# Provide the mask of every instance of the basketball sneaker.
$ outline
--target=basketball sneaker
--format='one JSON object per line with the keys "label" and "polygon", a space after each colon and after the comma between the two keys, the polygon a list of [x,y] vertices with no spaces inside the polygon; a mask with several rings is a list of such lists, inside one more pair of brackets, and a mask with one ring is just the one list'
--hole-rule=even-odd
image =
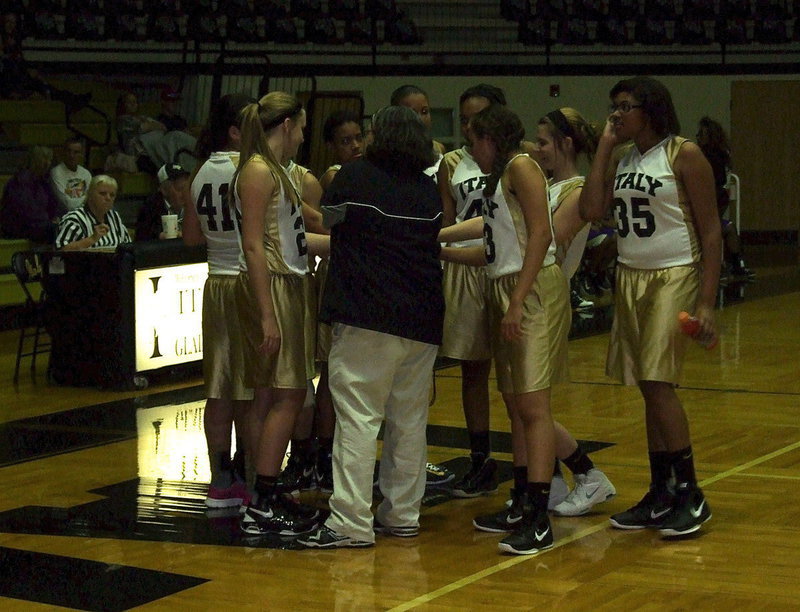
{"label": "basketball sneaker", "polygon": [[312,456],[305,458],[294,454],[290,454],[286,466],[280,475],[279,480],[279,486],[283,490],[291,493],[298,496],[300,492],[312,490],[316,488],[315,470],[315,463]]}
{"label": "basketball sneaker", "polygon": [[244,482],[235,479],[229,487],[224,488],[209,486],[205,503],[208,508],[227,508],[250,504],[251,496]]}
{"label": "basketball sneaker", "polygon": [[665,493],[660,493],[650,489],[646,495],[634,506],[620,513],[612,515],[609,519],[612,526],[618,529],[629,530],[635,530],[647,528],[660,528],[666,519],[667,515],[671,512],[674,498],[670,495]]}
{"label": "basketball sneaker", "polygon": [[526,497],[525,492],[518,493],[513,487],[511,490],[511,505],[504,508],[498,512],[490,514],[478,516],[473,521],[474,528],[481,531],[492,533],[500,533],[511,532],[518,528],[523,518],[523,508]]}
{"label": "basketball sneaker", "polygon": [[[501,540],[498,545],[499,551],[522,555],[531,555],[553,547],[554,541],[552,528],[547,513],[543,511],[537,515],[523,520],[521,526],[512,533]],[[529,508],[526,508],[526,514],[533,511]]]}
{"label": "basketball sneaker", "polygon": [[460,479],[455,483],[452,493],[454,497],[463,498],[472,498],[484,495],[494,494],[497,490],[497,464],[495,460],[490,457],[480,460],[481,455],[478,455],[478,460],[473,454],[472,459],[472,468]]}
{"label": "basketball sneaker", "polygon": [[419,526],[392,526],[384,525],[375,519],[373,526],[374,533],[379,533],[381,534],[404,538],[416,537],[419,533]]}
{"label": "basketball sneaker", "polygon": [[454,480],[455,474],[447,468],[443,466],[428,462],[426,465],[426,486],[433,487],[442,486]]}
{"label": "basketball sneaker", "polygon": [[298,538],[297,542],[307,548],[327,549],[344,548],[361,548],[372,547],[375,543],[367,541],[355,539],[345,535],[340,534],[323,524],[310,534],[304,535]]}
{"label": "basketball sneaker", "polygon": [[576,311],[581,310],[589,310],[593,308],[594,304],[592,301],[584,299],[578,292],[576,289],[572,289],[570,293],[570,301],[572,309]]}
{"label": "basketball sneaker", "polygon": [[[570,491],[569,486],[564,478],[562,474],[558,473],[553,476],[551,483],[551,488],[548,500],[548,510],[552,510],[566,499]],[[513,504],[513,499],[506,500],[506,506],[509,507]]]}
{"label": "basketball sneaker", "polygon": [[317,459],[315,469],[315,475],[317,487],[323,494],[329,494],[333,492],[332,456],[331,452],[320,450]]}
{"label": "basketball sneaker", "polygon": [[296,508],[287,503],[284,495],[273,495],[248,506],[240,522],[241,530],[248,534],[255,535],[263,535],[270,534],[274,535],[291,536],[307,533],[315,528],[317,524],[316,518],[303,518]]}
{"label": "basketball sneaker", "polygon": [[674,503],[670,512],[659,527],[659,531],[663,536],[670,537],[687,535],[700,529],[701,525],[712,517],[711,510],[700,488],[691,486],[686,483],[677,485]]}
{"label": "basketball sneaker", "polygon": [[548,500],[548,510],[552,510],[566,499],[570,491],[569,486],[561,473],[556,473],[551,480],[551,485],[550,494]]}
{"label": "basketball sneaker", "polygon": [[596,505],[613,498],[616,494],[615,488],[603,472],[596,468],[592,468],[585,474],[575,474],[575,487],[560,504],[556,505],[553,509],[554,514],[558,516],[580,516],[586,514]]}

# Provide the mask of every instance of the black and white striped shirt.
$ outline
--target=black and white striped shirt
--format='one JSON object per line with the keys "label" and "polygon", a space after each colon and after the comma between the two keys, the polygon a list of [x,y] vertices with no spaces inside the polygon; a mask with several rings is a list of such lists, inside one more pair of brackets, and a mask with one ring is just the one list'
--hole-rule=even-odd
{"label": "black and white striped shirt", "polygon": [[[65,214],[60,222],[55,243],[56,249],[61,249],[66,245],[88,237],[93,234],[95,225],[102,223],[91,212],[88,208],[84,206]],[[119,214],[111,209],[107,214],[105,221],[110,230],[89,248],[115,247],[119,244],[131,242],[130,236]]]}

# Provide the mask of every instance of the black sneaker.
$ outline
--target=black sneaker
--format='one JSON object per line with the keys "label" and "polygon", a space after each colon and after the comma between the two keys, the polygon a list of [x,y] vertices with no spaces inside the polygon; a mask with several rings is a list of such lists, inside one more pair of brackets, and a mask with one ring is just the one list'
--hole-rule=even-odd
{"label": "black sneaker", "polygon": [[474,455],[473,457],[472,468],[460,480],[455,483],[452,493],[454,497],[463,498],[472,498],[484,495],[494,494],[497,490],[497,465],[495,460],[490,457],[476,462]]}
{"label": "black sneaker", "polygon": [[525,499],[524,491],[519,494],[512,487],[511,492],[512,504],[495,513],[476,517],[473,521],[473,526],[478,530],[493,533],[500,533],[511,532],[519,527],[523,518],[523,507]]}
{"label": "black sneaker", "polygon": [[747,267],[741,257],[735,257],[731,263],[730,268],[731,274],[736,280],[748,279],[752,279],[755,277],[755,273]]}
{"label": "black sneaker", "polygon": [[315,469],[313,458],[303,458],[298,455],[290,454],[287,464],[279,478],[279,485],[281,489],[296,495],[303,491],[308,491],[316,488]]}
{"label": "black sneaker", "polygon": [[240,523],[241,528],[245,533],[253,535],[263,535],[267,534],[287,536],[291,536],[309,532],[315,528],[317,523],[315,518],[302,518],[294,508],[289,506],[281,495],[274,495],[269,498],[247,507]]}
{"label": "black sneaker", "polygon": [[372,547],[375,543],[367,541],[359,540],[340,534],[324,525],[322,525],[312,533],[299,537],[297,542],[307,548],[325,549],[344,548],[361,548]]}
{"label": "black sneaker", "polygon": [[319,509],[314,506],[299,502],[291,493],[285,492],[280,494],[285,508],[299,518],[306,520],[311,520],[319,518],[320,514]]}
{"label": "black sneaker", "polygon": [[663,493],[657,493],[651,488],[639,503],[625,511],[612,515],[609,520],[612,526],[619,529],[632,530],[647,528],[660,528],[672,509],[673,501],[672,497]]}
{"label": "black sneaker", "polygon": [[687,535],[700,529],[701,525],[712,517],[711,510],[701,490],[696,487],[691,488],[685,483],[677,487],[675,500],[671,511],[665,518],[659,528],[661,534],[667,537]]}
{"label": "black sneaker", "polygon": [[433,487],[437,487],[442,486],[454,480],[455,474],[446,467],[428,462],[426,465],[426,486]]}
{"label": "black sneaker", "polygon": [[315,470],[315,475],[317,487],[322,493],[329,494],[333,492],[332,456],[330,452],[323,451],[321,450],[317,459]]}
{"label": "black sneaker", "polygon": [[[534,554],[547,549],[552,548],[554,541],[552,528],[546,511],[524,520],[519,528],[498,543],[498,548],[503,552],[521,555],[527,555]],[[529,507],[525,512],[533,512]]]}

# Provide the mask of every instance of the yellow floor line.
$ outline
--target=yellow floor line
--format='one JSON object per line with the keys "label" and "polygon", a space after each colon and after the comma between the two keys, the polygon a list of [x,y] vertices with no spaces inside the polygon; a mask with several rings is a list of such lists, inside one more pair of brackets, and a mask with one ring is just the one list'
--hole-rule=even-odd
{"label": "yellow floor line", "polygon": [[800,476],[781,475],[773,474],[761,474],[743,473],[739,476],[765,479],[788,480],[800,480]]}
{"label": "yellow floor line", "polygon": [[[577,532],[556,542],[553,548],[538,554],[514,557],[501,562],[401,604],[391,609],[390,612],[399,612],[412,609],[492,575],[498,573],[534,558],[538,558],[543,554],[608,528],[608,523],[604,521],[599,524]],[[732,476],[794,450],[800,448],[800,440],[768,454],[715,475],[700,482],[701,486],[705,487],[725,478]]]}
{"label": "yellow floor line", "polygon": [[533,558],[540,558],[544,554],[607,528],[609,524],[605,522],[578,531],[571,535],[560,539],[555,542],[553,548],[538,554],[513,557],[440,588],[390,609],[390,612],[398,612],[411,609],[492,575],[508,569]]}
{"label": "yellow floor line", "polygon": [[773,452],[718,474],[700,482],[701,486],[706,486],[733,475],[737,474],[760,464],[787,453],[800,448],[800,441],[786,446]]}

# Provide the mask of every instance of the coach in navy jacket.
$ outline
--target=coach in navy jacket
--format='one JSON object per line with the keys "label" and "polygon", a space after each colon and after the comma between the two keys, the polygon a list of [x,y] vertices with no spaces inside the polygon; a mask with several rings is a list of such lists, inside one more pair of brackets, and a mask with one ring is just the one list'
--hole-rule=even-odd
{"label": "coach in navy jacket", "polygon": [[364,157],[341,167],[321,203],[326,224],[331,227],[331,255],[320,318],[332,325],[332,344],[329,360],[330,385],[337,416],[333,455],[334,491],[330,499],[331,515],[319,530],[301,539],[307,547],[324,548],[371,546],[375,542],[371,509],[373,473],[379,427],[386,420],[379,483],[384,499],[376,511],[375,528],[394,535],[416,535],[419,527],[419,509],[425,486],[426,441],[425,432],[433,364],[441,340],[444,312],[438,237],[442,216],[440,199],[434,181],[422,171],[434,163],[432,143],[416,113],[404,107],[392,106],[383,109],[373,117],[375,136]]}

